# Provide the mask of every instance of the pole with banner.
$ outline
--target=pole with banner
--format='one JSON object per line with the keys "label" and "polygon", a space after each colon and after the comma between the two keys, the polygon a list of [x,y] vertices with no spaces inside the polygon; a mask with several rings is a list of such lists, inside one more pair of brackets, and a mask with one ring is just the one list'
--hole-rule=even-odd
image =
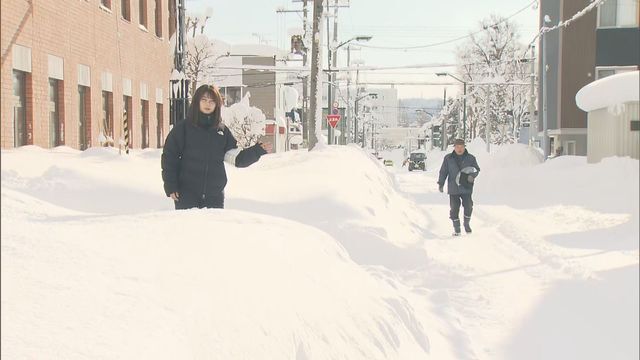
{"label": "pole with banner", "polygon": [[124,112],[124,117],[123,121],[124,133],[125,150],[126,154],[129,154],[130,142],[129,134],[128,117],[128,113],[125,109]]}

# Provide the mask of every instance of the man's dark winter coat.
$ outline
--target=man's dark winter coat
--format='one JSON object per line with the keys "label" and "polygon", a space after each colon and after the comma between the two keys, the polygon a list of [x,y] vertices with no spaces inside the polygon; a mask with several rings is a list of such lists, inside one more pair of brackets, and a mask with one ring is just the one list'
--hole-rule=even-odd
{"label": "man's dark winter coat", "polygon": [[474,191],[472,186],[459,186],[456,182],[456,177],[461,170],[467,167],[474,167],[479,173],[468,175],[463,174],[460,176],[471,176],[475,178],[479,174],[480,169],[477,163],[476,158],[465,149],[465,152],[461,155],[457,155],[454,151],[446,155],[443,161],[439,174],[438,184],[442,187],[447,179],[448,177],[448,195],[457,195],[470,194]]}

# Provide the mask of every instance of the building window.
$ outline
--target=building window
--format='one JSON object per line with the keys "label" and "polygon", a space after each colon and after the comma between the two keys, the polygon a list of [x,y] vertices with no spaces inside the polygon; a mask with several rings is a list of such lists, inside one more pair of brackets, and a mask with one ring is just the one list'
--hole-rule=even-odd
{"label": "building window", "polygon": [[113,94],[108,91],[102,91],[102,125],[101,134],[105,137],[101,141],[104,146],[113,145],[113,133],[114,129],[113,110]]}
{"label": "building window", "polygon": [[111,0],[101,0],[101,5],[106,8],[109,9],[111,9]]}
{"label": "building window", "polygon": [[164,136],[164,131],[163,124],[164,126],[163,113],[163,104],[156,104],[157,136],[157,148],[162,148],[163,144]]}
{"label": "building window", "polygon": [[14,143],[15,148],[16,147],[27,145],[27,118],[26,81],[27,73],[22,71],[14,70],[13,73],[13,93],[14,97],[13,108]]}
{"label": "building window", "polygon": [[141,106],[140,110],[141,116],[141,148],[148,148],[149,146],[149,106],[147,100],[141,100]]}
{"label": "building window", "polygon": [[61,121],[61,95],[62,81],[57,79],[49,78],[49,143],[50,147],[56,147],[63,144],[63,121]]}
{"label": "building window", "polygon": [[122,16],[125,20],[130,21],[131,21],[131,11],[130,0],[121,0],[121,10]]}
{"label": "building window", "polygon": [[176,0],[168,0],[168,10],[169,14],[168,21],[168,32],[169,30],[168,36],[170,39],[172,35],[173,36],[176,30]]}
{"label": "building window", "polygon": [[146,28],[148,28],[147,17],[147,0],[139,0],[139,23]]}
{"label": "building window", "polygon": [[79,85],[78,90],[79,97],[78,104],[79,117],[78,130],[78,144],[80,150],[85,150],[90,147],[91,131],[90,124],[91,126],[91,109],[90,88],[85,86]]}
{"label": "building window", "polygon": [[596,70],[596,80],[604,78],[608,76],[637,70],[637,67],[633,66],[626,66],[624,67],[597,67]]}
{"label": "building window", "polygon": [[598,14],[598,27],[602,28],[613,27],[634,27],[638,26],[638,0],[607,0],[599,7]]}
{"label": "building window", "polygon": [[163,34],[162,31],[162,0],[155,0],[155,32],[157,37],[161,38]]}

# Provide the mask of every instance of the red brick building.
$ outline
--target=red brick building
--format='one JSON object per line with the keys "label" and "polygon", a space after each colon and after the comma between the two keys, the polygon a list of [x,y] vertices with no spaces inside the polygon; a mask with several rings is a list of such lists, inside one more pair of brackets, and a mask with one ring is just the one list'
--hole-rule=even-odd
{"label": "red brick building", "polygon": [[131,148],[161,147],[168,130],[169,118],[169,80],[172,68],[170,38],[175,31],[175,0],[2,0],[0,4],[1,16],[1,148],[10,148],[25,145],[35,145],[47,148],[63,145],[79,149],[103,145],[105,139],[116,146],[124,139],[124,115],[126,111]]}

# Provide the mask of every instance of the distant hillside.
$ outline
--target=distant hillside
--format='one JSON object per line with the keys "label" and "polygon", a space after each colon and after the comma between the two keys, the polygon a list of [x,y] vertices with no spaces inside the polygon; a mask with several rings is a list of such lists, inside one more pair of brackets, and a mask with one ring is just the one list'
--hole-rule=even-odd
{"label": "distant hillside", "polygon": [[400,111],[399,126],[404,127],[410,127],[419,126],[429,117],[422,113],[415,111],[421,109],[429,113],[436,115],[439,113],[442,107],[443,100],[434,98],[433,99],[415,98],[408,98],[404,99],[400,99],[399,102]]}

